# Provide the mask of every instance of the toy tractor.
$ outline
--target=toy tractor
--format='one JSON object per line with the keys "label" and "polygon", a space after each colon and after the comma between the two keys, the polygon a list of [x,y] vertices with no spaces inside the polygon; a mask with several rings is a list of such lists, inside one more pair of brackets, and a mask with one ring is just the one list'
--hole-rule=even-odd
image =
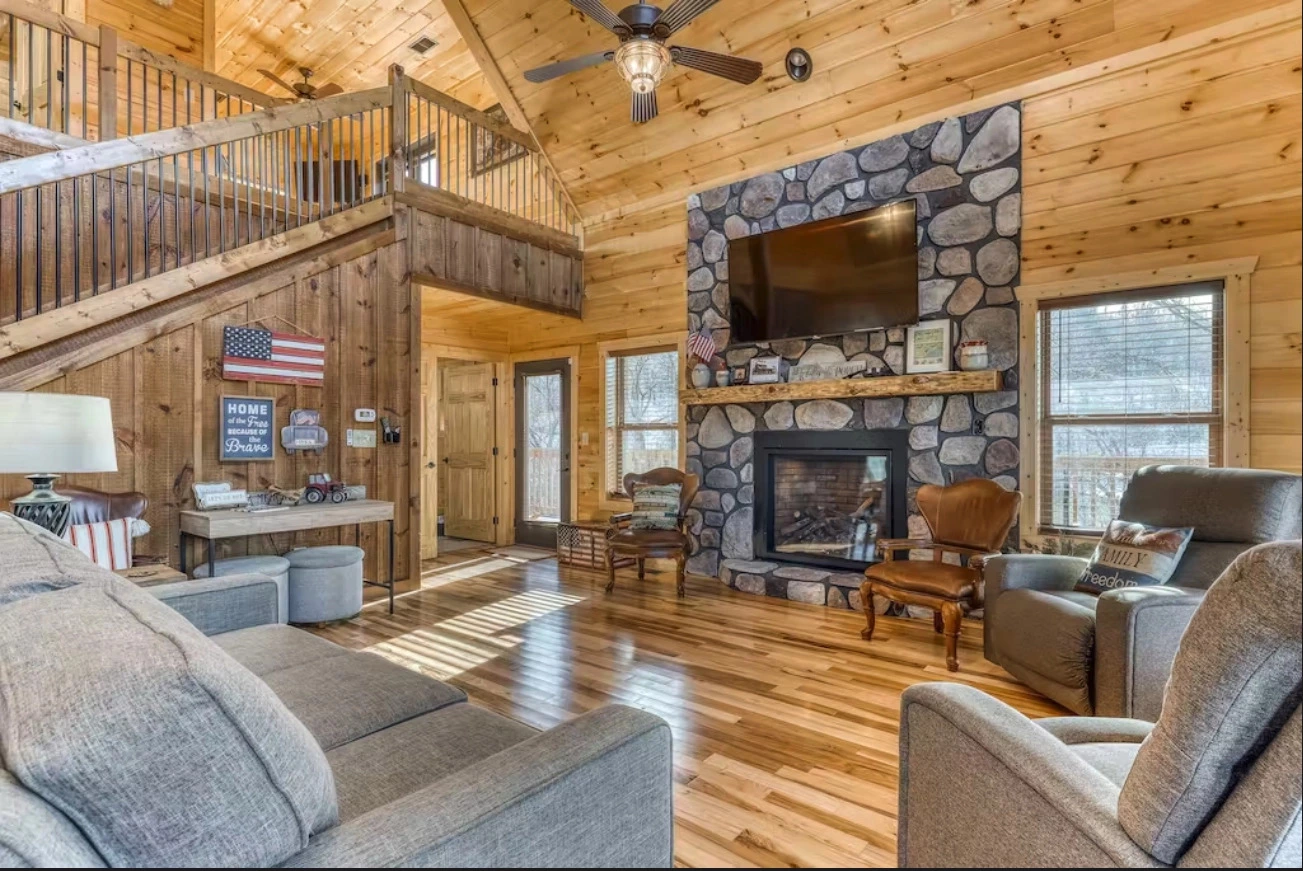
{"label": "toy tractor", "polygon": [[336,504],[344,502],[347,498],[345,484],[334,481],[328,473],[315,473],[309,475],[303,498],[310,504],[319,504],[328,500]]}

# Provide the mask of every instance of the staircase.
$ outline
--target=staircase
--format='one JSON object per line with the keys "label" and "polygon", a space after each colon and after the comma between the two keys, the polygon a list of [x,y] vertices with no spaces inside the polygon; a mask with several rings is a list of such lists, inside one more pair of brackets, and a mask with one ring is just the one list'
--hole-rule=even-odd
{"label": "staircase", "polygon": [[0,30],[7,24],[7,56],[0,58],[0,85],[11,97],[0,119],[0,388],[30,386],[36,358],[42,369],[89,333],[138,323],[171,302],[360,233],[391,231],[408,240],[408,277],[419,283],[578,316],[582,299],[582,251],[577,214],[530,137],[391,68],[388,86],[304,102],[286,102],[132,45],[107,28],[93,28],[15,0],[0,0]]}

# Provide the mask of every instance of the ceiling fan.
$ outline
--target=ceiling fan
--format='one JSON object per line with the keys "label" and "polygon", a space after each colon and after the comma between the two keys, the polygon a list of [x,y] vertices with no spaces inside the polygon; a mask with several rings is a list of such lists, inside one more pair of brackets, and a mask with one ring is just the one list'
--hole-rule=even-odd
{"label": "ceiling fan", "polygon": [[291,84],[267,69],[258,68],[257,72],[291,93],[300,100],[312,100],[331,96],[344,92],[343,88],[337,84],[331,82],[321,86],[314,86],[309,81],[314,72],[309,67],[299,67],[298,72],[303,78],[303,82]]}
{"label": "ceiling fan", "polygon": [[594,53],[530,70],[523,75],[529,82],[540,83],[609,61],[615,61],[617,70],[634,91],[631,116],[634,123],[646,123],[658,114],[656,88],[672,64],[678,64],[744,84],[751,84],[760,77],[763,67],[758,61],[681,46],[665,46],[667,39],[713,6],[719,0],[677,0],[664,10],[643,1],[627,7],[616,14],[610,11],[601,0],[570,0],[571,5],[615,34],[621,42],[616,49]]}

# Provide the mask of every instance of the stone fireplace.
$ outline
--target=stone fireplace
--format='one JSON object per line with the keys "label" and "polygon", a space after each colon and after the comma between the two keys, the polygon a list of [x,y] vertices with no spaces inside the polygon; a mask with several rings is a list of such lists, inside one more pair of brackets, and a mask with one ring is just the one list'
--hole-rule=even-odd
{"label": "stone fireplace", "polygon": [[[917,202],[919,305],[921,320],[951,319],[954,340],[985,339],[1004,386],[995,392],[853,398],[790,398],[686,406],[687,470],[702,477],[702,487],[688,517],[693,549],[688,571],[718,578],[738,590],[858,610],[859,586],[874,535],[926,536],[926,525],[913,509],[916,489],[926,483],[944,485],[975,477],[989,478],[1011,489],[1018,487],[1018,304],[1015,297],[1021,254],[1021,110],[1015,103],[935,122],[878,142],[693,195],[687,208],[687,319],[689,328],[710,327],[726,363],[736,367],[761,354],[780,356],[788,364],[861,361],[903,375],[906,330],[899,328],[744,344],[731,344],[728,328],[728,240],[912,198]],[[872,467],[865,457],[855,463],[800,455],[773,466],[767,447],[789,438],[810,445],[826,436],[888,440],[894,446],[889,471]],[[792,480],[771,502],[770,477]],[[887,478],[883,496],[874,491]]]}
{"label": "stone fireplace", "polygon": [[874,542],[880,538],[904,536],[906,530],[907,446],[904,432],[836,432],[758,433],[755,437],[755,478],[756,508],[753,515],[753,552],[758,559],[856,571],[879,559]]}

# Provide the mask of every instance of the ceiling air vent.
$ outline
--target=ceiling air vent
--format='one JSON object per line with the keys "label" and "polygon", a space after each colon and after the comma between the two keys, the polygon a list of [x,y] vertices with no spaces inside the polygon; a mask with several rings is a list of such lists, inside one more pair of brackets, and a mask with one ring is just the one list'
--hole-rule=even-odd
{"label": "ceiling air vent", "polygon": [[410,49],[419,54],[424,54],[437,45],[437,41],[427,36],[423,36],[410,45]]}

